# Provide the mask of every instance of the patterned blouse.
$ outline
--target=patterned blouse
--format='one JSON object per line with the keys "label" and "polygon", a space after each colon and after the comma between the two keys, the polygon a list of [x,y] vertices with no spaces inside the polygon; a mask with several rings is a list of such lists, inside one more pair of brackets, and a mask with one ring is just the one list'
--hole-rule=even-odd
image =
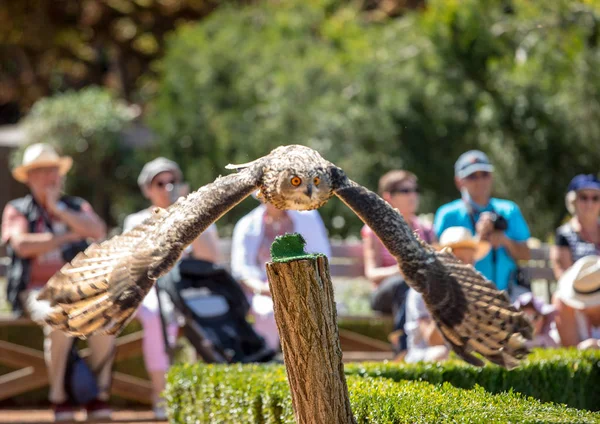
{"label": "patterned blouse", "polygon": [[577,233],[569,222],[556,229],[555,245],[569,248],[572,255],[573,263],[586,256],[593,255],[600,255],[600,244],[596,244],[583,240],[578,232]]}

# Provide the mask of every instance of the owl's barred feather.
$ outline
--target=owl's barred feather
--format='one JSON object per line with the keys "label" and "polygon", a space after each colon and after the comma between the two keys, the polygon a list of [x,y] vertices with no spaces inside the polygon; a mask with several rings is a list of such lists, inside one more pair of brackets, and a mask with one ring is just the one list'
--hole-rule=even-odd
{"label": "owl's barred feather", "polygon": [[448,251],[437,252],[413,233],[400,214],[377,195],[347,178],[342,170],[324,159],[315,151],[307,147],[293,145],[279,147],[266,156],[245,164],[227,166],[239,172],[218,179],[177,202],[166,210],[157,209],[151,218],[130,231],[102,243],[91,246],[66,265],[48,282],[38,298],[49,300],[54,308],[45,321],[53,327],[79,337],[103,333],[116,334],[127,324],[156,280],[174,266],[185,248],[212,223],[255,190],[260,188],[261,198],[281,209],[309,210],[319,208],[335,194],[354,211],[376,234],[396,259],[409,285],[421,293],[428,308],[444,337],[456,353],[471,364],[481,366],[484,362],[472,353],[478,353],[490,361],[511,369],[528,353],[523,343],[533,335],[531,325],[522,314],[514,309],[506,296],[472,267],[459,261]]}

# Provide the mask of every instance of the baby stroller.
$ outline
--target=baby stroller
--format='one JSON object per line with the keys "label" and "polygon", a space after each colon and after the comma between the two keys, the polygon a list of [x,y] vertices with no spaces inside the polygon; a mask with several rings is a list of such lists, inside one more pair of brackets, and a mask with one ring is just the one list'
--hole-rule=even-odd
{"label": "baby stroller", "polygon": [[207,363],[240,363],[267,362],[273,360],[276,354],[246,320],[250,306],[243,291],[237,281],[222,267],[205,261],[192,259],[183,259],[167,274],[157,281],[158,289],[166,292],[172,300],[174,307],[185,320],[184,334],[195,348],[199,356]]}

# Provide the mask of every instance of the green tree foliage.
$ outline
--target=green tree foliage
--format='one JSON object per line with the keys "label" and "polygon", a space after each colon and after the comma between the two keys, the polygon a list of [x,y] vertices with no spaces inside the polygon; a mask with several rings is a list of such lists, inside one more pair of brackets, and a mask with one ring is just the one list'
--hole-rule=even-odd
{"label": "green tree foliage", "polygon": [[[32,104],[43,96],[71,88],[78,88],[91,84],[107,86],[130,100],[140,93],[142,98],[154,91],[153,74],[149,65],[154,60],[162,56],[164,35],[182,23],[196,21],[210,14],[224,4],[237,5],[253,3],[253,0],[235,0],[227,2],[195,0],[14,0],[0,2],[0,109],[0,122],[16,122],[20,113],[28,110]],[[370,20],[381,20],[391,16],[400,16],[408,10],[422,7],[425,0],[370,0],[362,2],[361,6]]]}
{"label": "green tree foliage", "polygon": [[[599,104],[598,2],[586,1],[560,1],[542,4],[523,0],[481,2],[432,0],[424,11],[376,22],[358,8],[345,2],[318,0],[309,2],[261,3],[240,9],[224,7],[200,23],[180,27],[167,42],[166,54],[160,65],[159,93],[151,102],[147,121],[159,136],[156,152],[178,159],[194,187],[213,180],[228,162],[244,162],[264,154],[277,145],[295,143],[309,145],[345,169],[352,178],[374,189],[380,174],[392,168],[406,168],[418,174],[424,192],[422,210],[432,212],[443,203],[456,197],[452,165],[461,152],[476,147],[488,152],[497,166],[496,195],[517,200],[537,237],[546,237],[565,216],[563,197],[567,182],[578,172],[597,172],[600,161],[598,108]],[[338,235],[356,234],[362,224],[335,200],[322,210],[327,225]],[[230,222],[254,204],[249,202],[228,218]]]}
{"label": "green tree foliage", "polygon": [[[111,225],[119,224],[124,210],[129,211],[134,208],[130,199],[131,193],[138,191],[135,182],[139,166],[135,159],[132,148],[124,141],[123,132],[136,116],[136,112],[123,103],[115,99],[104,89],[90,87],[77,92],[69,92],[37,102],[24,122],[26,136],[29,143],[45,142],[54,146],[63,154],[73,156],[73,167],[66,180],[68,193],[80,196],[89,201],[97,212]],[[25,146],[15,152],[12,159],[14,164],[20,163]]]}
{"label": "green tree foliage", "polygon": [[[151,78],[146,78],[145,83],[140,82],[142,76],[151,76],[150,63],[162,54],[162,43],[165,33],[172,30],[179,23],[196,20],[208,14],[219,5],[215,2],[196,0],[22,0],[12,1],[0,1],[0,106],[12,105],[22,112],[27,111],[31,105],[42,97],[71,88],[80,88],[90,84],[105,85],[129,100],[133,99],[137,88],[152,92]],[[1,112],[7,113],[1,108],[0,120],[9,120]]]}

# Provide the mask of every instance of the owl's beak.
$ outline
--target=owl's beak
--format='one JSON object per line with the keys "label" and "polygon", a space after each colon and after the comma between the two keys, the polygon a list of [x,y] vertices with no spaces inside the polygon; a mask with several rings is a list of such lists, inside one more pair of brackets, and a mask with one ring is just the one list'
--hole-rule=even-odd
{"label": "owl's beak", "polygon": [[309,198],[312,197],[312,193],[313,189],[312,185],[307,185],[305,193],[306,193],[306,194]]}

